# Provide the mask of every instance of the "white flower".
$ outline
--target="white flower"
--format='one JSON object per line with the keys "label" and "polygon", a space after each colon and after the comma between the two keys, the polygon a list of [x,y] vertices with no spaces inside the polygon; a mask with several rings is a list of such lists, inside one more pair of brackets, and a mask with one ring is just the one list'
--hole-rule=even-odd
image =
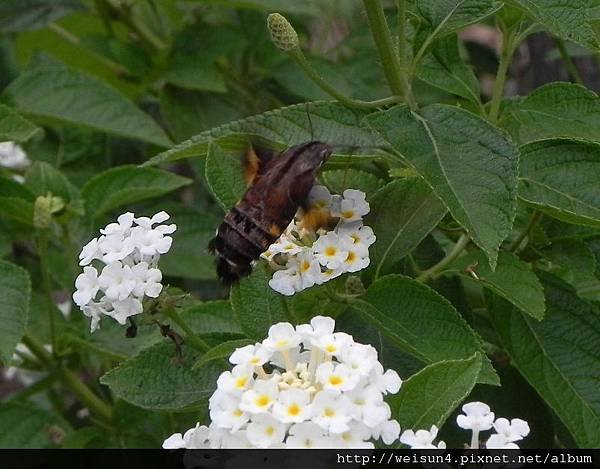
{"label": "white flower", "polygon": [[342,236],[349,236],[352,240],[354,244],[360,244],[369,247],[377,240],[372,229],[368,226],[363,226],[362,221],[356,221],[354,222],[342,223],[337,229],[338,234]]}
{"label": "white flower", "polygon": [[303,422],[292,425],[289,430],[289,435],[286,441],[287,448],[310,448],[315,449],[332,447],[332,441],[328,434],[328,432],[318,425],[312,422]]}
{"label": "white flower", "polygon": [[382,393],[387,394],[387,393],[396,394],[401,387],[402,381],[397,373],[393,370],[388,370],[383,373],[383,366],[379,362],[375,362],[373,366],[373,370],[371,371],[370,378],[371,383],[379,389]]}
{"label": "white flower", "polygon": [[335,434],[343,433],[349,429],[349,423],[352,419],[351,413],[351,406],[347,397],[343,395],[338,395],[328,391],[321,391],[314,396],[313,405],[313,414],[312,421],[324,429]]}
{"label": "white flower", "polygon": [[339,364],[335,365],[331,362],[325,362],[318,367],[316,373],[316,381],[326,390],[336,393],[343,391],[349,391],[355,388],[361,377],[345,364]]}
{"label": "white flower", "polygon": [[440,441],[437,446],[433,444],[433,440],[437,437],[438,429],[434,424],[429,431],[422,429],[417,431],[416,433],[411,430],[404,431],[400,437],[400,442],[411,447],[411,449],[432,449],[445,448],[445,443]]}
{"label": "white flower", "polygon": [[162,445],[163,449],[180,449],[184,448],[191,449],[195,449],[208,448],[207,442],[209,435],[209,428],[205,426],[200,426],[199,423],[194,428],[190,429],[183,435],[180,433],[176,433],[165,439]]}
{"label": "white flower", "polygon": [[489,430],[492,426],[494,421],[495,415],[487,404],[480,402],[471,402],[462,406],[462,409],[465,415],[462,414],[458,415],[456,420],[459,427],[470,430],[477,430],[482,431]]}
{"label": "white flower", "polygon": [[93,239],[83,247],[81,252],[79,256],[80,261],[80,265],[83,266],[90,264],[94,259],[102,259],[103,255],[101,248],[101,241],[104,237],[96,238]]}
{"label": "white flower", "polygon": [[122,238],[128,235],[132,226],[134,219],[134,214],[130,212],[125,213],[120,215],[117,219],[117,223],[111,223],[104,228],[99,231],[104,235],[120,235]]}
{"label": "white flower", "polygon": [[247,366],[261,366],[269,360],[272,354],[262,344],[258,343],[254,345],[249,345],[236,349],[232,354],[228,360],[233,364]]}
{"label": "white flower", "polygon": [[296,332],[294,327],[289,323],[279,323],[269,327],[268,336],[262,343],[266,348],[267,350],[274,351],[284,351],[298,346],[300,342],[300,337]]}
{"label": "white flower", "polygon": [[23,169],[29,166],[31,163],[26,154],[21,147],[13,142],[9,141],[0,143],[0,166],[12,169]]}
{"label": "white flower", "polygon": [[371,431],[363,424],[359,422],[349,424],[349,429],[335,437],[333,441],[333,446],[337,448],[352,448],[361,449],[374,448],[373,442],[367,441],[371,436]]}
{"label": "white flower", "polygon": [[153,298],[157,298],[162,290],[162,284],[160,283],[162,279],[162,274],[160,270],[155,268],[150,268],[147,262],[141,262],[132,267],[131,270],[136,281],[136,284],[133,290],[133,295],[140,298],[144,296]]}
{"label": "white flower", "polygon": [[313,208],[320,209],[328,209],[331,203],[332,196],[329,190],[324,186],[318,185],[314,185],[309,194],[307,200],[309,206]]}
{"label": "white flower", "polygon": [[104,263],[109,264],[115,261],[122,261],[131,254],[132,254],[135,248],[130,238],[125,238],[121,233],[115,233],[106,236],[102,236],[99,244],[103,254],[102,259]]}
{"label": "white flower", "polygon": [[382,424],[389,419],[391,415],[391,411],[388,405],[383,401],[383,397],[380,391],[373,386],[368,386],[352,390],[346,394],[352,406],[351,411],[355,419],[364,422],[368,427],[372,428]]}
{"label": "white flower", "polygon": [[96,269],[88,266],[84,268],[84,272],[78,276],[75,282],[76,291],[72,295],[74,303],[81,307],[88,304],[93,299],[94,299],[100,287],[98,280],[98,273]]}
{"label": "white flower", "polygon": [[295,264],[288,269],[276,271],[269,282],[269,286],[274,290],[286,296],[290,296],[301,290],[302,281],[297,269],[297,265]]}
{"label": "white flower", "polygon": [[320,280],[321,271],[319,261],[315,258],[310,250],[305,249],[296,257],[297,267],[297,271],[300,277],[300,286],[299,291],[310,287],[316,284]]}
{"label": "white flower", "polygon": [[325,336],[332,335],[335,327],[335,320],[331,318],[322,316],[316,316],[311,319],[310,324],[304,324],[296,327],[296,331],[300,336],[306,347],[308,341],[311,345],[313,340]]}
{"label": "white flower", "polygon": [[[319,262],[320,264],[329,269],[336,269],[342,266],[348,256],[348,252],[344,247],[344,243],[345,239],[340,237],[337,233],[331,232],[322,236],[314,243],[313,248],[315,257]],[[348,236],[347,240],[351,240]]]}
{"label": "white flower", "polygon": [[363,216],[369,213],[370,208],[364,193],[361,191],[350,189],[346,189],[343,194],[343,199],[339,200],[340,199],[335,200],[336,203],[332,204],[332,208],[331,211],[332,215],[340,218],[346,222],[351,222],[361,220]]}
{"label": "white flower", "polygon": [[149,230],[153,228],[153,225],[161,223],[169,219],[171,217],[165,211],[161,211],[154,215],[150,218],[146,217],[139,217],[135,218],[132,213],[131,221],[135,220],[137,225]]}
{"label": "white flower", "polygon": [[252,417],[251,421],[248,425],[247,430],[247,435],[248,441],[258,448],[267,448],[282,442],[285,436],[285,425],[280,422],[272,416],[267,414],[260,414]]}
{"label": "white flower", "polygon": [[371,429],[373,439],[377,439],[381,438],[386,445],[390,445],[398,440],[401,429],[399,423],[395,420],[389,420]]}
{"label": "white flower", "polygon": [[254,414],[268,412],[276,400],[279,392],[277,384],[274,380],[256,380],[254,384],[253,388],[245,392],[242,396],[242,401],[240,407],[243,410]]}
{"label": "white flower", "polygon": [[98,329],[100,320],[102,315],[106,315],[107,311],[104,304],[102,302],[98,303],[93,302],[82,307],[82,311],[86,317],[91,318],[90,328],[90,332],[93,332]]}
{"label": "white flower", "polygon": [[131,230],[131,242],[139,251],[144,256],[153,256],[157,254],[164,254],[168,252],[172,244],[172,238],[168,236],[164,236],[162,232],[157,229],[151,229],[149,230],[138,225]]}
{"label": "white flower", "polygon": [[135,298],[128,297],[122,300],[117,300],[112,302],[113,309],[110,311],[106,311],[105,314],[115,319],[120,325],[125,325],[128,317],[143,313],[143,308],[142,304],[139,300]]}
{"label": "white flower", "polygon": [[489,437],[486,443],[486,449],[519,449],[519,446],[515,443],[506,439],[504,435],[500,434],[494,434]]}
{"label": "white flower", "polygon": [[530,433],[530,429],[528,423],[524,420],[517,418],[510,420],[503,418],[499,418],[492,424],[497,433],[490,436],[490,437],[486,443],[486,448],[503,448],[514,449],[519,447],[514,442],[521,440]]}
{"label": "white flower", "polygon": [[374,367],[378,360],[376,349],[370,345],[365,345],[356,343],[352,343],[342,349],[339,357],[338,357],[341,362],[347,365],[360,375],[363,376],[368,376],[371,371]]}
{"label": "white flower", "polygon": [[222,428],[229,428],[234,432],[238,430],[249,421],[249,414],[240,409],[240,401],[236,396],[222,392],[215,392],[210,401],[210,417],[213,423]]}
{"label": "white flower", "polygon": [[343,249],[347,252],[347,256],[342,266],[343,269],[348,272],[355,272],[365,269],[370,263],[368,246],[359,243],[355,243],[349,236],[343,236]]}
{"label": "white flower", "polygon": [[278,240],[269,247],[269,252],[272,252],[274,254],[278,253],[282,253],[292,255],[299,253],[303,251],[303,247],[297,244],[292,238],[288,236],[284,233],[278,239]]}
{"label": "white flower", "polygon": [[338,332],[333,334],[319,336],[312,339],[310,343],[317,348],[329,356],[339,356],[345,349],[353,344],[353,338],[347,334]]}
{"label": "white flower", "polygon": [[237,393],[241,394],[252,386],[254,381],[253,378],[253,369],[245,365],[237,365],[230,371],[226,371],[222,372],[217,381],[217,388],[228,393]]}
{"label": "white flower", "polygon": [[279,393],[278,401],[274,404],[273,415],[279,420],[285,423],[298,423],[308,419],[310,416],[311,409],[310,402],[310,393],[306,390],[296,388],[292,388]]}
{"label": "white flower", "polygon": [[115,261],[104,267],[98,279],[99,284],[109,300],[124,300],[131,294],[136,285],[136,281],[130,267],[118,261]]}

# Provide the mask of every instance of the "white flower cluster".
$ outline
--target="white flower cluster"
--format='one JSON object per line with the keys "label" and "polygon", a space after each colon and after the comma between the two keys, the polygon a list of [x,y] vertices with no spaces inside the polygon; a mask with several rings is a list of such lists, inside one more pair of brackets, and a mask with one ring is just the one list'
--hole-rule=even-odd
{"label": "white flower cluster", "polygon": [[[169,235],[176,231],[176,224],[166,225],[159,224],[171,218],[166,212],[162,211],[150,217],[135,217],[133,213],[128,212],[119,216],[116,223],[112,223],[100,230],[101,236],[93,239],[83,248],[79,256],[81,266],[85,266],[82,274],[77,277],[75,284],[76,290],[73,294],[73,300],[81,309],[85,315],[91,318],[91,332],[96,330],[102,315],[110,316],[121,324],[125,324],[128,317],[142,313],[143,308],[142,303],[144,297],[157,298],[162,290],[162,273],[157,267],[160,256],[168,252],[173,241]],[[90,264],[97,260],[105,265],[100,270]]]}
{"label": "white flower cluster", "polygon": [[[343,196],[332,195],[325,186],[313,186],[308,198],[308,211],[299,210],[298,214],[278,240],[260,256],[270,261],[272,267],[276,270],[269,282],[270,287],[281,294],[288,296],[317,284],[321,284],[346,272],[356,272],[369,266],[369,247],[376,239],[371,228],[363,225],[363,217],[368,214],[370,209],[364,193],[358,190],[348,189],[344,191]],[[322,226],[333,227],[329,231]]]}
{"label": "white flower cluster", "polygon": [[[457,423],[460,428],[473,431],[470,445],[471,449],[480,449],[479,432],[493,429],[497,432],[489,436],[485,445],[486,449],[520,449],[515,442],[521,440],[530,433],[528,422],[518,418],[510,420],[503,418],[495,419],[495,415],[487,404],[480,402],[470,402],[462,406],[463,413],[457,416]],[[435,425],[429,430],[419,430],[415,433],[411,430],[406,430],[399,440],[413,449],[427,449],[446,448],[445,442],[441,441],[435,446],[433,442],[438,434],[438,429]]]}
{"label": "white flower cluster", "polygon": [[383,396],[388,393],[398,393],[402,382],[396,371],[383,369],[372,346],[354,342],[353,337],[345,333],[334,331],[335,321],[331,318],[319,316],[312,319],[311,323],[294,327],[288,323],[280,323],[272,326],[264,342],[235,349],[229,360],[234,366],[232,370],[223,372],[218,379],[217,388],[209,401],[211,423],[209,427],[198,425],[183,434],[174,434],[164,441],[163,448],[326,448],[331,447],[374,448],[372,441],[380,438],[387,444],[392,444],[399,437],[400,429],[398,422],[390,419],[391,411]]}
{"label": "white flower cluster", "polygon": [[20,146],[11,141],[6,142],[0,142],[0,166],[2,166],[11,169],[23,169],[29,166],[31,163],[26,154]]}

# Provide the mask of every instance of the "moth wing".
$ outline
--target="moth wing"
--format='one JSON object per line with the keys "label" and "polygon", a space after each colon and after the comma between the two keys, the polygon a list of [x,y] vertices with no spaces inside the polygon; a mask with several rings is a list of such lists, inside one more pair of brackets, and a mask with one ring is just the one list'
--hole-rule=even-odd
{"label": "moth wing", "polygon": [[255,181],[257,176],[263,172],[264,172],[270,161],[277,155],[276,151],[268,149],[262,149],[250,144],[244,156],[243,162],[244,176],[247,186],[251,186]]}

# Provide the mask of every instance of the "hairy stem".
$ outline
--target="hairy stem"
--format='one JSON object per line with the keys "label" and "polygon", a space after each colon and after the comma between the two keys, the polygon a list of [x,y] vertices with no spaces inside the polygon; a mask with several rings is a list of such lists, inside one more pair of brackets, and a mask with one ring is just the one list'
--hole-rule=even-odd
{"label": "hairy stem", "polygon": [[531,215],[527,225],[523,231],[519,235],[512,244],[509,249],[512,252],[516,252],[519,248],[524,240],[529,236],[531,232],[537,224],[541,219],[543,214],[539,211],[535,210]]}
{"label": "hairy stem", "polygon": [[502,48],[496,78],[493,89],[492,96],[490,103],[489,120],[495,124],[498,119],[500,107],[502,100],[504,89],[508,71],[515,48],[515,39],[512,32],[505,32],[503,36]]}
{"label": "hairy stem", "polygon": [[171,307],[172,308],[165,308],[162,312],[183,330],[186,334],[185,339],[187,341],[195,348],[203,352],[208,351],[211,347],[204,341],[196,335],[185,321],[179,314],[176,309]]}
{"label": "hairy stem", "polygon": [[463,233],[458,240],[453,248],[445,257],[432,267],[424,271],[414,279],[420,282],[425,283],[435,278],[437,274],[443,270],[448,265],[457,258],[470,242],[469,236],[465,233]]}
{"label": "hairy stem", "polygon": [[42,284],[46,302],[46,306],[50,335],[50,341],[52,348],[52,354],[55,355],[56,351],[56,341],[55,320],[56,308],[52,294],[51,282],[48,263],[48,240],[46,231],[42,231],[39,235],[38,240],[38,254],[40,259],[40,263],[42,278]]}
{"label": "hairy stem", "polygon": [[567,70],[572,80],[580,85],[584,85],[584,81],[577,68],[570,56],[566,48],[564,40],[556,37],[554,39],[555,43]]}

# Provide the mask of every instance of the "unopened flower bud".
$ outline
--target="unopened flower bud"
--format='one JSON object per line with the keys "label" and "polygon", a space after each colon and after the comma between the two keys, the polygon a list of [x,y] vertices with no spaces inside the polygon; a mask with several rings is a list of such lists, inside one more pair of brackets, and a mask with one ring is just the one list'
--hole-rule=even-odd
{"label": "unopened flower bud", "polygon": [[285,17],[278,13],[271,13],[267,19],[267,25],[274,45],[285,52],[289,52],[299,47],[298,35],[292,26]]}
{"label": "unopened flower bud", "polygon": [[64,208],[64,201],[59,197],[53,196],[49,193],[45,196],[40,196],[35,200],[33,222],[35,228],[42,229],[48,228],[51,222],[53,214],[58,212]]}

